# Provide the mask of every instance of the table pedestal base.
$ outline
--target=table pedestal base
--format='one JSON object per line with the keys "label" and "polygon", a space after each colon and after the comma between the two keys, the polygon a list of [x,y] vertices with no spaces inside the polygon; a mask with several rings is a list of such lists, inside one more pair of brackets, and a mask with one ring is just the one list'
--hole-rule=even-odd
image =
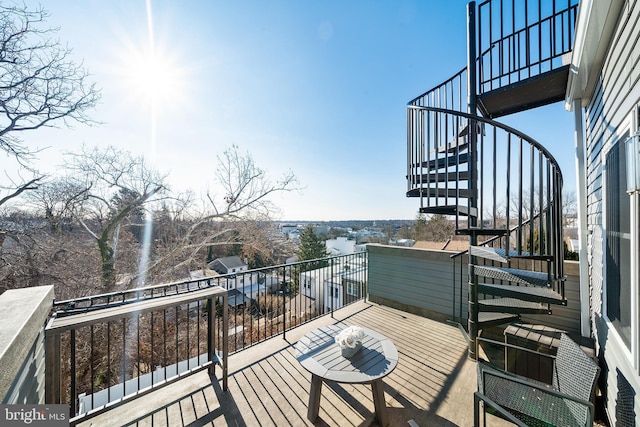
{"label": "table pedestal base", "polygon": [[[371,382],[371,385],[376,418],[379,424],[383,427],[388,425],[386,406],[384,395],[383,383],[381,379]],[[315,422],[318,416],[320,403],[321,393],[323,382],[322,378],[312,373],[311,387],[309,401],[307,418],[312,422]]]}

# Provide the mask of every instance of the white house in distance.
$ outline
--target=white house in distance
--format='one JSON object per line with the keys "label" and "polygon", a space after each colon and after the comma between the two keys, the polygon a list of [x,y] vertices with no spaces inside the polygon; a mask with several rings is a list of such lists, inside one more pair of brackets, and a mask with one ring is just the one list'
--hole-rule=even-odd
{"label": "white house in distance", "polygon": [[355,252],[355,247],[356,243],[355,240],[350,240],[345,237],[338,237],[335,239],[329,239],[325,241],[326,245],[327,251],[329,255],[334,256],[352,254]]}
{"label": "white house in distance", "polygon": [[237,273],[247,272],[248,268],[247,263],[242,260],[237,256],[231,256],[229,257],[218,258],[208,264],[208,268],[221,275],[230,275],[224,279],[226,280],[220,280],[219,284],[226,289],[234,289],[243,287],[251,282],[245,283],[246,279],[244,274],[237,275]]}
{"label": "white house in distance", "polygon": [[217,279],[218,284],[227,290],[231,290],[235,289],[249,298],[255,298],[259,296],[264,296],[267,292],[275,289],[279,282],[278,277],[266,276],[257,272],[248,272],[248,265],[237,256],[231,256],[229,257],[219,258],[209,263],[208,267],[219,275],[226,276]]}
{"label": "white house in distance", "polygon": [[364,292],[364,285],[366,284],[367,270],[367,266],[359,266],[352,269],[342,270],[340,274],[328,277],[324,282],[322,288],[324,293],[321,299],[322,307],[322,311],[326,313],[335,310],[360,298]]}
{"label": "white house in distance", "polygon": [[230,256],[228,257],[218,258],[208,264],[209,268],[221,274],[229,274],[238,272],[247,271],[248,267],[247,263],[242,260],[237,256]]}
{"label": "white house in distance", "polygon": [[300,294],[315,300],[315,309],[319,312],[325,313],[339,308],[362,296],[367,280],[367,265],[358,256],[347,260],[340,260],[329,266],[307,271],[300,273]]}
{"label": "white house in distance", "polygon": [[353,254],[358,252],[362,252],[366,251],[366,244],[356,244],[356,241],[354,239],[350,239],[346,237],[338,237],[335,239],[330,239],[326,240],[326,245],[327,251],[331,256],[348,255]]}

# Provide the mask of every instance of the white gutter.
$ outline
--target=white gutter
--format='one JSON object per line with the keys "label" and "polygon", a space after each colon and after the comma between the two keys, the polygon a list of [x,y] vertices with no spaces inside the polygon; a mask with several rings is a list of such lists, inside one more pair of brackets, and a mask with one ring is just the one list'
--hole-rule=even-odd
{"label": "white gutter", "polygon": [[578,7],[574,44],[572,51],[572,56],[565,101],[565,109],[570,112],[575,106],[574,100],[581,99],[581,106],[585,107],[590,100],[612,38],[620,14],[626,0],[581,0]]}
{"label": "white gutter", "polygon": [[619,16],[623,10],[625,0],[581,0],[579,4],[572,57],[565,100],[565,110],[574,111],[574,121],[575,131],[574,136],[577,186],[580,274],[581,332],[583,336],[591,336],[590,319],[591,314],[590,307],[589,265],[587,249],[588,238],[587,217],[587,194],[584,122],[581,109],[589,104],[598,78],[601,72],[605,57],[611,43]]}
{"label": "white gutter", "polygon": [[581,314],[580,321],[581,335],[585,337],[591,337],[590,318],[590,283],[588,272],[588,254],[587,249],[588,239],[587,216],[587,192],[586,177],[585,144],[583,126],[583,121],[581,103],[582,99],[574,99],[574,123],[575,129],[574,133],[577,192],[579,243],[580,310]]}

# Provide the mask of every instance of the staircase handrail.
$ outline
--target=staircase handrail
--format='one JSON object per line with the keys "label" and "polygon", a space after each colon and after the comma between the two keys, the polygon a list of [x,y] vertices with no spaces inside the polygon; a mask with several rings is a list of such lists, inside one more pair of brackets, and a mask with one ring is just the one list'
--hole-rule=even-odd
{"label": "staircase handrail", "polygon": [[[531,222],[539,218],[540,212],[531,218],[526,220],[520,225],[516,225],[509,229],[508,232],[510,234],[518,230],[518,229],[527,225]],[[494,236],[478,244],[478,246],[485,246],[502,238],[504,236]],[[454,259],[465,254],[469,252],[469,249],[455,253],[449,256],[452,259]]]}
{"label": "staircase handrail", "polygon": [[[463,81],[462,77],[467,71],[467,65],[451,77],[443,82],[426,91],[420,95],[408,102],[407,106],[426,107],[422,101],[429,98],[429,96],[436,93],[440,91],[444,91],[446,87],[454,82],[459,77],[461,82]],[[466,88],[463,95],[466,100]],[[461,107],[463,104],[466,109],[466,103],[461,103]],[[451,110],[454,111],[459,111],[457,110]],[[466,78],[463,80],[466,81]]]}
{"label": "staircase handrail", "polygon": [[560,182],[562,182],[562,173],[559,164],[553,155],[541,144],[531,137],[518,130],[507,125],[488,118],[471,114],[465,112],[433,107],[408,105],[407,108],[409,109],[430,111],[447,114],[458,115],[474,121],[482,122],[500,128],[521,138],[544,154],[544,155],[557,169],[557,171]]}

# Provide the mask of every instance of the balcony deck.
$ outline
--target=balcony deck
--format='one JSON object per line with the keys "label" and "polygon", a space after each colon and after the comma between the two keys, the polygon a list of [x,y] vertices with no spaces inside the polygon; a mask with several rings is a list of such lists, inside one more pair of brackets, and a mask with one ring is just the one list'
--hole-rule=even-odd
{"label": "balcony deck", "polygon": [[308,331],[329,324],[362,325],[384,334],[394,342],[399,352],[399,365],[384,381],[385,398],[391,426],[468,426],[473,424],[473,392],[476,388],[475,363],[467,358],[466,342],[457,327],[369,302],[358,302],[335,312],[333,318],[328,315],[288,332],[284,340],[281,335],[230,356],[229,364],[229,391],[222,392],[221,381],[211,379],[205,370],[99,415],[78,425],[195,426],[213,425],[218,426],[376,426],[371,389],[368,385],[333,384],[323,387],[318,421],[312,423],[306,419],[311,377],[296,360],[294,346],[298,339]]}

